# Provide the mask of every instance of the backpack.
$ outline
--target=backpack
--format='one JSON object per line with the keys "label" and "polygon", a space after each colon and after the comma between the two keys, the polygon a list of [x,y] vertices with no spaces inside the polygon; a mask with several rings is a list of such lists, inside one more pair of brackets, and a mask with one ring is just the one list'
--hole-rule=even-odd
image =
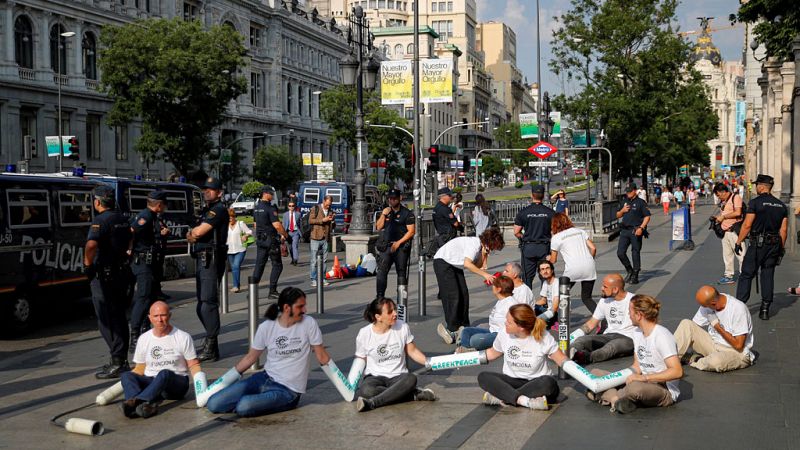
{"label": "backpack", "polygon": [[310,211],[301,218],[301,226],[300,226],[302,238],[304,242],[310,242],[310,238],[312,229],[312,225],[310,223],[310,216],[317,213],[318,205],[315,205]]}

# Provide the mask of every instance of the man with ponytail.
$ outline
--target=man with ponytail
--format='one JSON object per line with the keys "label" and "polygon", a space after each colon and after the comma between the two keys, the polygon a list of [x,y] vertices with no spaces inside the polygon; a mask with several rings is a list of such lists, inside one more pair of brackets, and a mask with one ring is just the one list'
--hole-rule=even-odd
{"label": "man with ponytail", "polygon": [[[249,352],[222,378],[238,380],[214,395],[208,400],[207,406],[210,411],[216,413],[228,413],[233,412],[243,417],[264,415],[294,409],[298,404],[301,394],[305,393],[309,370],[308,355],[313,351],[319,363],[323,365],[329,363],[330,357],[323,345],[321,331],[316,321],[311,317],[306,316],[306,300],[304,291],[294,287],[287,287],[279,295],[278,302],[269,306],[265,314],[266,320],[258,327]],[[243,380],[239,380],[242,373],[254,364],[265,351],[267,355],[263,370]]]}
{"label": "man with ponytail", "polygon": [[362,412],[388,405],[408,401],[435,401],[436,397],[431,389],[418,389],[416,376],[408,371],[406,363],[406,355],[424,366],[426,362],[426,355],[416,347],[413,336],[408,325],[397,319],[396,305],[392,299],[380,297],[375,299],[368,304],[364,312],[364,319],[371,323],[361,329],[357,335],[355,357],[366,360],[365,376],[358,387],[357,411]]}
{"label": "man with ponytail", "polygon": [[478,375],[479,386],[484,390],[483,402],[488,405],[516,405],[536,410],[547,410],[550,404],[555,402],[559,394],[559,387],[547,363],[547,357],[560,366],[569,359],[559,349],[556,341],[546,330],[546,323],[535,315],[534,311],[528,304],[518,304],[511,307],[506,316],[505,325],[499,332],[491,348],[486,350],[487,358],[491,361],[500,357],[504,357],[503,373],[483,372]]}

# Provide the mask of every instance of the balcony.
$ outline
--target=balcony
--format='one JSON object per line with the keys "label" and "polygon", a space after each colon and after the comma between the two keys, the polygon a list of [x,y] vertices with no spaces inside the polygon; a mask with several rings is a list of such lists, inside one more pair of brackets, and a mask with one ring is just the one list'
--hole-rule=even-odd
{"label": "balcony", "polygon": [[85,85],[87,89],[96,90],[98,90],[99,86],[99,82],[96,80],[86,79],[85,81]]}
{"label": "balcony", "polygon": [[32,69],[20,67],[18,68],[19,78],[22,80],[31,81],[35,81],[35,71]]}
{"label": "balcony", "polygon": [[53,76],[54,83],[57,84],[64,86],[68,85],[68,76],[65,75],[55,74]]}

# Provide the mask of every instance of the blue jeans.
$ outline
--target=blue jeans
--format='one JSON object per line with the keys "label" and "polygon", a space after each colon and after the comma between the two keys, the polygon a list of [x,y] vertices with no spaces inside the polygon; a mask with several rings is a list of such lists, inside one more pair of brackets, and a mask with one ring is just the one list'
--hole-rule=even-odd
{"label": "blue jeans", "polygon": [[177,400],[183,398],[188,390],[190,384],[188,376],[183,375],[179,375],[169,369],[163,369],[155,377],[151,377],[137,374],[131,371],[121,373],[121,383],[122,383],[126,400],[133,399],[138,399],[150,403],[158,402],[164,399]]}
{"label": "blue jeans", "polygon": [[465,327],[461,333],[461,340],[460,345],[463,347],[469,347],[474,348],[477,350],[484,350],[492,347],[495,338],[497,334],[496,332],[490,332],[489,329],[477,327]]}
{"label": "blue jeans", "polygon": [[286,411],[296,408],[301,395],[272,380],[263,370],[245,379],[241,380],[213,395],[207,403],[208,410],[214,413],[228,413],[233,412],[242,417],[250,417]]}
{"label": "blue jeans", "polygon": [[[315,240],[311,239],[310,242],[310,274],[311,280],[317,280],[317,253],[318,249],[321,249],[323,256],[323,272],[327,271],[326,267],[328,248],[326,240]],[[323,279],[325,278],[323,274]]]}
{"label": "blue jeans", "polygon": [[233,288],[240,288],[240,271],[241,265],[246,255],[246,251],[244,251],[234,254],[228,254],[228,260],[233,276]]}

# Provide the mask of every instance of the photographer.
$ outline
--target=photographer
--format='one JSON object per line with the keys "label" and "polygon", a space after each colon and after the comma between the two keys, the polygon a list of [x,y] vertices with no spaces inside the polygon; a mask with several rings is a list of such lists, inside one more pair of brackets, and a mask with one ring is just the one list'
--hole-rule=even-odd
{"label": "photographer", "polygon": [[736,193],[732,193],[724,183],[717,183],[712,191],[719,201],[719,213],[711,218],[712,227],[719,238],[721,233],[721,240],[724,265],[724,274],[716,283],[722,285],[735,284],[734,271],[734,256],[738,260],[740,272],[747,244],[742,245],[742,252],[738,254],[735,253],[736,240],[743,221],[742,209],[744,200]]}

